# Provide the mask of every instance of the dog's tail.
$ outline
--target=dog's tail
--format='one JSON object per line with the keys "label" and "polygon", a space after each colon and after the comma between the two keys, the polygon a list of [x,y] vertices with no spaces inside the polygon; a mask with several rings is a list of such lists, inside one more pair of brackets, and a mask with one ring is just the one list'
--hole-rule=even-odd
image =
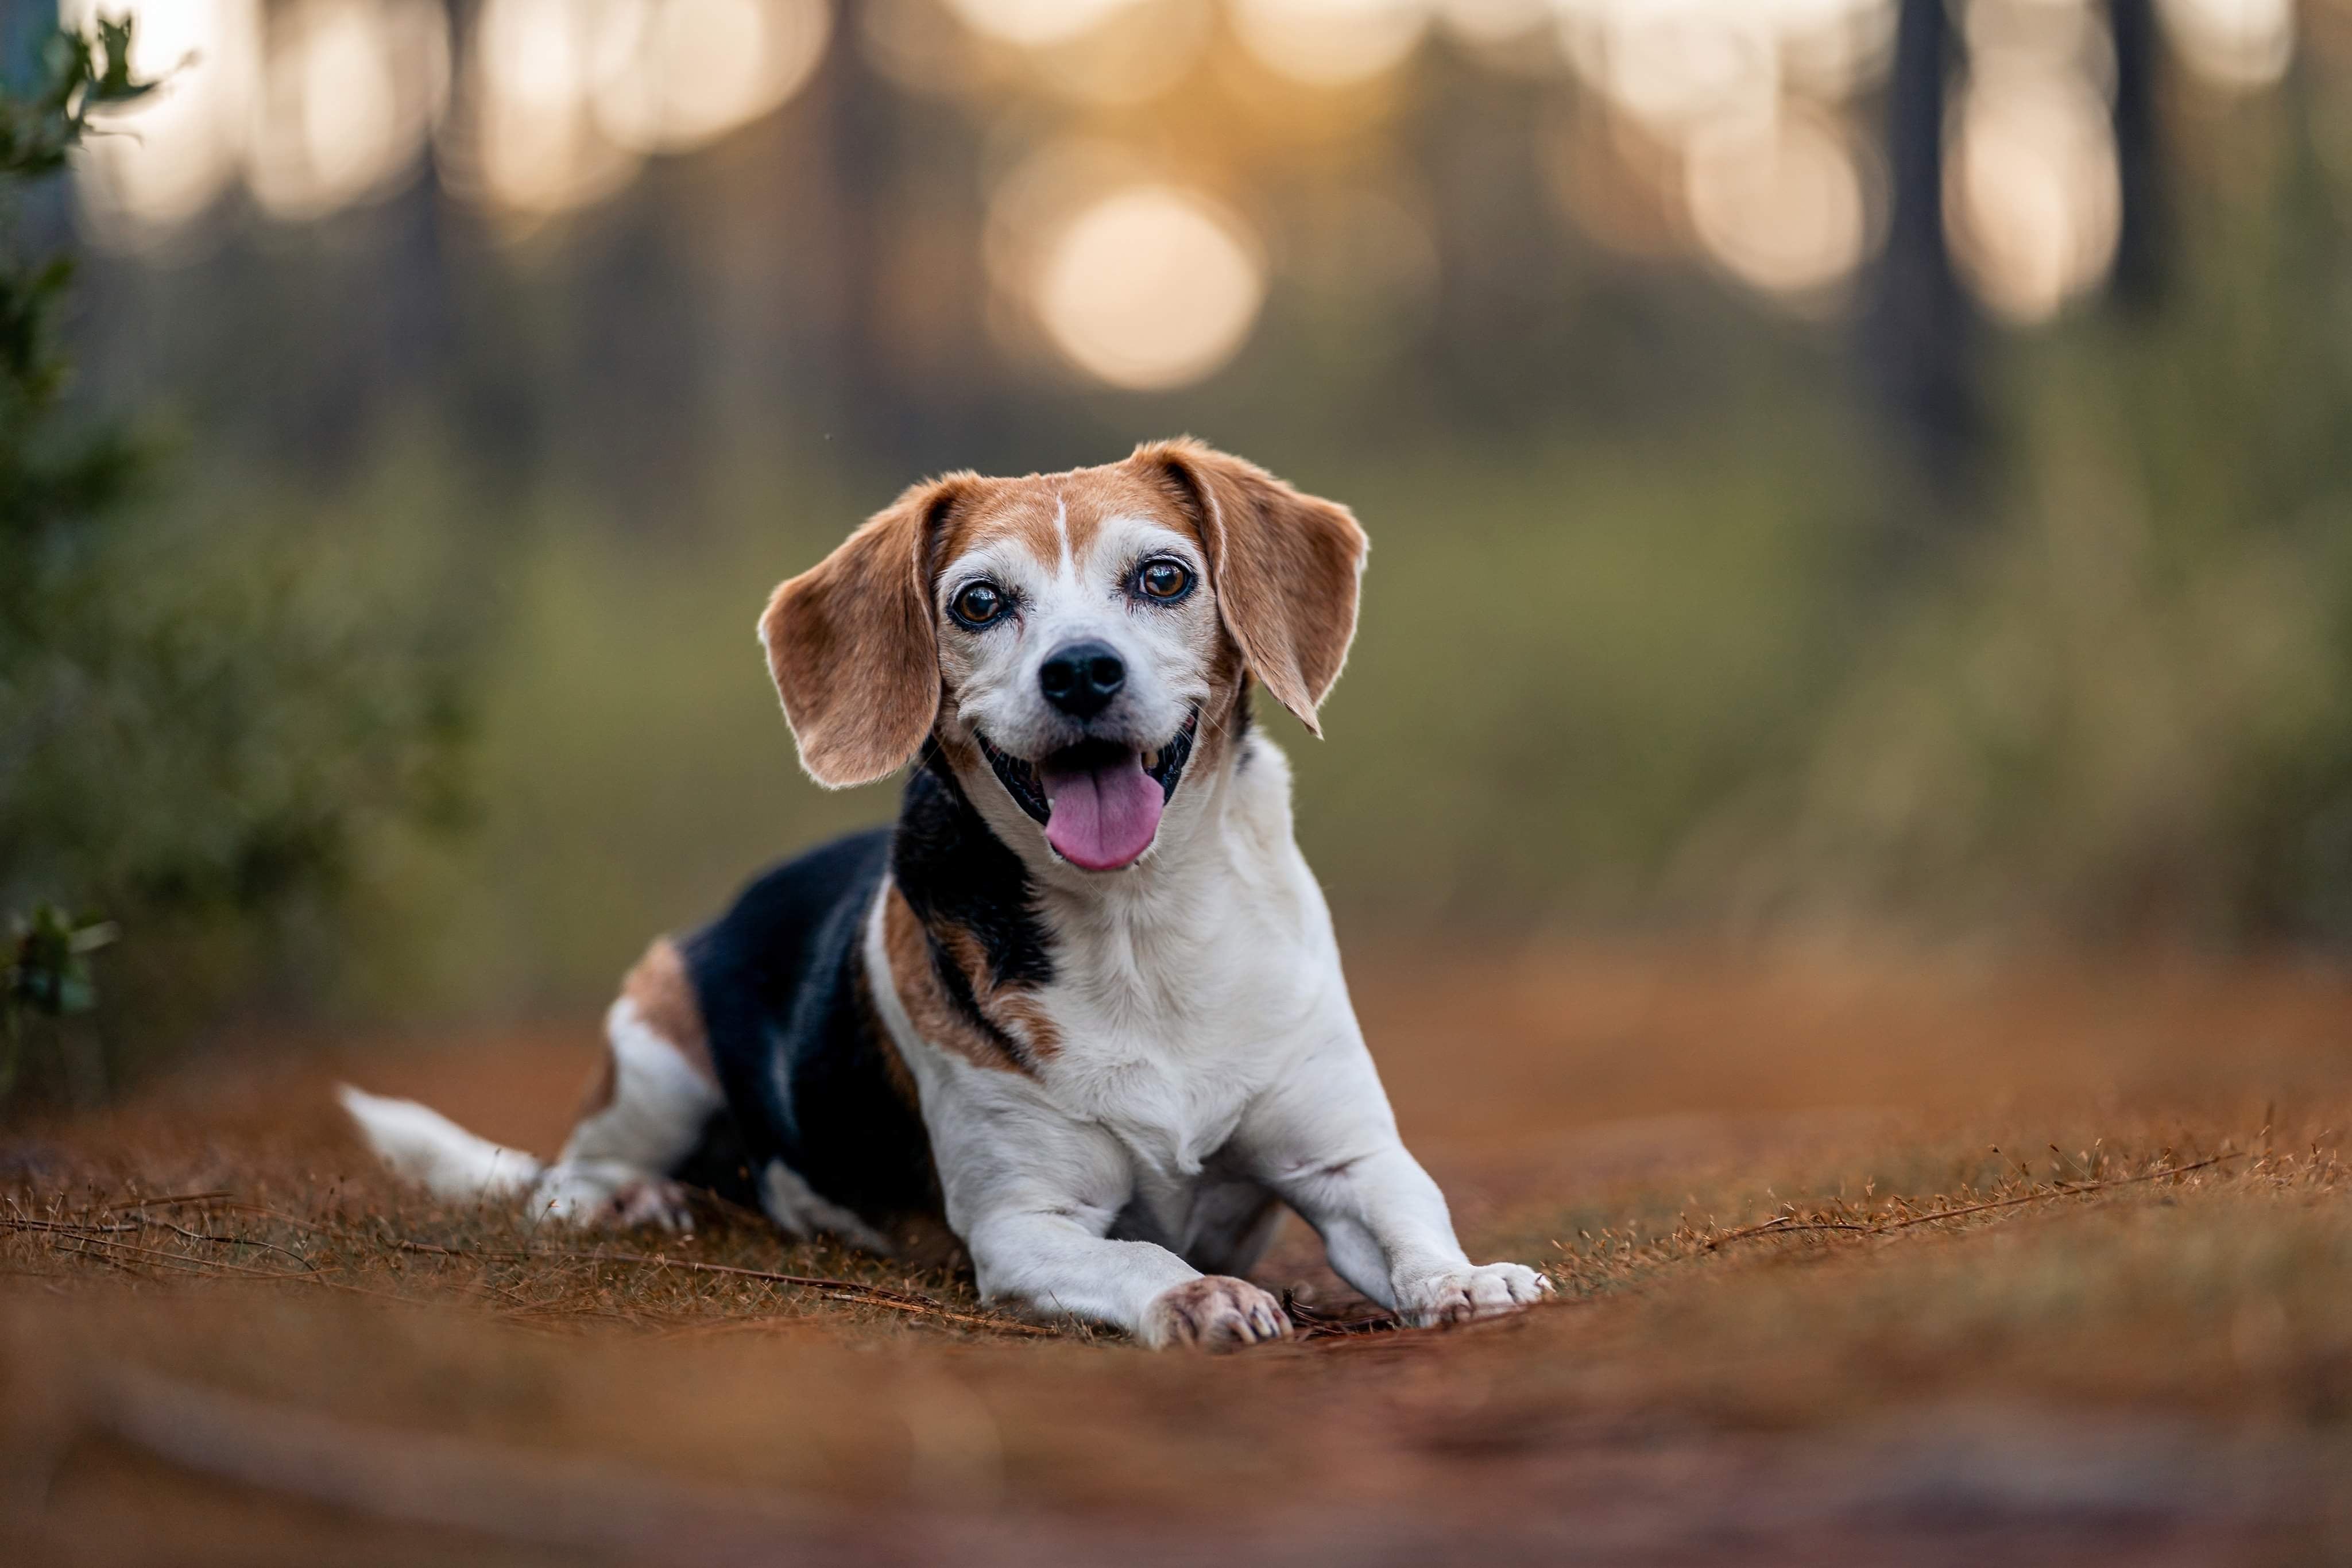
{"label": "dog's tail", "polygon": [[528,1190],[542,1172],[542,1163],[527,1153],[499,1145],[469,1132],[420,1103],[377,1096],[343,1084],[337,1094],[366,1142],[396,1175],[423,1186],[436,1197],[448,1200],[485,1200],[518,1196]]}

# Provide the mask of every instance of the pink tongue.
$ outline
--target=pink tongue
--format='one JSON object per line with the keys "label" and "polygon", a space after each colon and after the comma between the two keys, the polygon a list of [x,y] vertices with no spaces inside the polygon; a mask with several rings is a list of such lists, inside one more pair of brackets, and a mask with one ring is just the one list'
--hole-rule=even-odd
{"label": "pink tongue", "polygon": [[1114,870],[1134,862],[1152,841],[1165,804],[1161,786],[1143,771],[1139,756],[1129,752],[1120,759],[1090,768],[1058,768],[1047,764],[1041,771],[1050,808],[1046,829],[1047,841],[1068,861],[1087,870]]}

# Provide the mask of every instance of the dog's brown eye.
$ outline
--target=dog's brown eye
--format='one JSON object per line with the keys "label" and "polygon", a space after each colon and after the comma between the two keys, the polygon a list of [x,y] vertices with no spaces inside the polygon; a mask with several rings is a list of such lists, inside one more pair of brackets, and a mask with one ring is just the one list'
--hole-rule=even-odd
{"label": "dog's brown eye", "polygon": [[1006,609],[1006,596],[994,585],[984,580],[970,584],[959,591],[950,605],[957,619],[968,626],[976,629],[991,624],[1002,617]]}
{"label": "dog's brown eye", "polygon": [[1139,571],[1138,580],[1141,591],[1146,597],[1165,601],[1181,598],[1192,585],[1192,572],[1179,561],[1162,559],[1147,562]]}

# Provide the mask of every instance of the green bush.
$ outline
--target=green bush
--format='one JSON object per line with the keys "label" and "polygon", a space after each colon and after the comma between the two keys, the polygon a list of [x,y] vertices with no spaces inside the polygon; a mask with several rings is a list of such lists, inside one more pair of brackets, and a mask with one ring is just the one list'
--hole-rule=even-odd
{"label": "green bush", "polygon": [[[315,495],[249,486],[205,499],[193,480],[166,486],[153,444],[68,408],[57,320],[71,269],[62,258],[0,265],[0,910],[16,910],[5,1040],[26,1038],[26,1018],[85,1009],[92,998],[86,960],[100,927],[58,910],[100,910],[123,939],[109,964],[107,1027],[79,1039],[74,1084],[92,1086],[230,998],[249,1003],[257,982],[315,988],[329,944],[311,938],[347,916],[372,846],[389,832],[457,821],[473,604],[453,563],[432,549],[432,528],[345,528]],[[59,169],[95,110],[121,106],[148,90],[125,70],[128,25],[101,25],[90,37],[54,37],[32,92],[0,99],[0,201]],[[35,1080],[56,1088],[61,1061],[34,1059]]]}

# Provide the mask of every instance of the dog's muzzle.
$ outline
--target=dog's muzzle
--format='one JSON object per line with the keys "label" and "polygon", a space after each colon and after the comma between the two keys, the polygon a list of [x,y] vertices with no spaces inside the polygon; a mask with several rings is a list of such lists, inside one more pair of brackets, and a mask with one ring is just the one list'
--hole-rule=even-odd
{"label": "dog's muzzle", "polygon": [[1045,827],[1047,841],[1066,860],[1087,870],[1115,870],[1134,862],[1153,841],[1163,809],[1178,787],[1196,741],[1201,712],[1196,706],[1172,739],[1154,751],[1140,751],[1110,740],[1087,740],[1051,752],[1034,762],[1005,753],[975,729],[975,737],[1003,788],[1029,816]]}

